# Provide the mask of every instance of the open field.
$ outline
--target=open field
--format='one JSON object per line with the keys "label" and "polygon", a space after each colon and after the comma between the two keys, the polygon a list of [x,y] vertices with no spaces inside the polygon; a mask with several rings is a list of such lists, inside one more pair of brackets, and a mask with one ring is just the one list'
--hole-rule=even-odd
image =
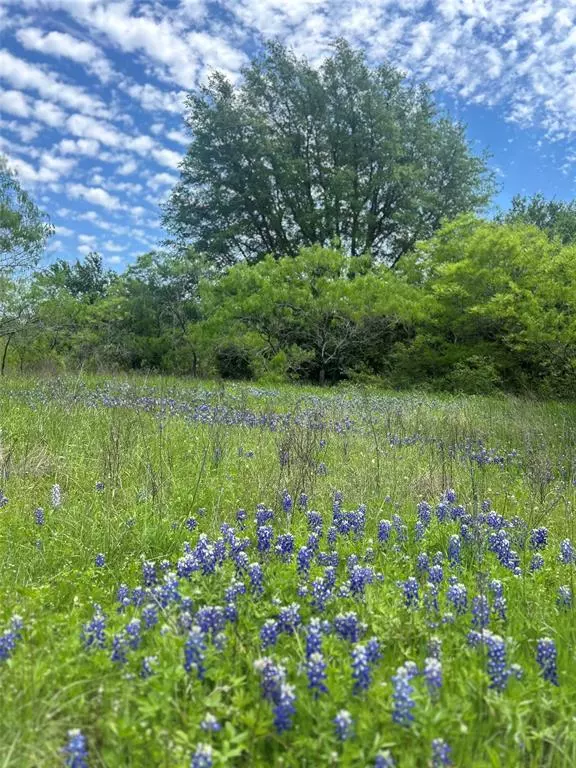
{"label": "open field", "polygon": [[575,571],[576,406],[478,397],[440,397],[354,389],[330,390],[185,383],[172,380],[17,380],[0,382],[0,681],[3,707],[0,722],[0,766],[166,766],[441,766],[576,766],[576,627],[572,597]]}

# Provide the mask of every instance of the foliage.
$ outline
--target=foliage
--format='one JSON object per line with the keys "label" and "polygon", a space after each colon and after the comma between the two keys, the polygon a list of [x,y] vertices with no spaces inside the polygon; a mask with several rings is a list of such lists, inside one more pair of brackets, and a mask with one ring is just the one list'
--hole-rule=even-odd
{"label": "foliage", "polygon": [[490,196],[492,181],[484,160],[471,154],[462,127],[438,113],[426,88],[408,85],[402,74],[387,64],[371,70],[363,55],[340,39],[331,54],[318,69],[275,42],[245,70],[243,82],[235,88],[222,74],[214,74],[207,85],[187,98],[187,122],[192,142],[181,164],[181,177],[165,209],[164,222],[178,243],[191,243],[217,264],[229,264],[241,258],[253,262],[266,256],[296,255],[302,246],[339,244],[353,257],[369,253],[377,260],[393,264],[419,239],[429,237],[445,218],[483,206]]}
{"label": "foliage", "polygon": [[9,169],[6,158],[0,155],[0,272],[8,272],[15,269],[27,268],[35,265],[43,251],[47,241],[54,231],[45,214],[41,213],[28,194],[21,186],[14,172]]}
{"label": "foliage", "polygon": [[373,364],[377,370],[382,370],[395,341],[409,335],[412,322],[417,316],[417,292],[384,267],[372,271],[365,260],[349,258],[340,252],[317,247],[304,249],[296,257],[277,260],[270,256],[253,266],[243,263],[234,266],[221,279],[206,286],[205,295],[206,330],[211,344],[227,346],[231,334],[236,340],[244,338],[261,366],[283,362],[288,373],[314,378],[321,383],[342,378],[347,369],[360,363]]}
{"label": "foliage", "polygon": [[510,210],[498,216],[498,220],[507,224],[526,224],[535,226],[544,231],[552,238],[559,238],[563,244],[572,244],[576,242],[576,201],[547,200],[539,193],[529,197],[519,195],[513,196]]}
{"label": "foliage", "polygon": [[404,265],[404,272],[427,293],[430,306],[428,321],[420,331],[427,339],[421,338],[417,345],[429,347],[428,359],[420,357],[417,364],[426,366],[428,375],[474,358],[486,358],[495,369],[487,376],[495,382],[501,377],[509,386],[541,388],[569,395],[574,392],[573,378],[576,362],[576,249],[548,238],[546,234],[530,225],[502,225],[465,216],[445,225],[431,241],[420,245]]}

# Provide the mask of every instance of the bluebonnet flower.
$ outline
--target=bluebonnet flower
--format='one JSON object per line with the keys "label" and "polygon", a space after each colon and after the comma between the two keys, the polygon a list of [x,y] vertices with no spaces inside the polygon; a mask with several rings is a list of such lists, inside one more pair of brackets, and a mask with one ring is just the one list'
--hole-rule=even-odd
{"label": "bluebonnet flower", "polygon": [[454,503],[456,500],[456,493],[454,489],[449,488],[444,492],[443,496],[443,500],[449,503]]}
{"label": "bluebonnet flower", "polygon": [[321,532],[323,525],[323,520],[322,516],[319,512],[315,511],[309,511],[307,514],[307,524],[309,531],[316,532]]}
{"label": "bluebonnet flower", "polygon": [[530,536],[530,545],[532,549],[536,550],[540,550],[544,549],[547,545],[548,539],[548,529],[544,527],[540,527],[532,529]]}
{"label": "bluebonnet flower", "polygon": [[317,466],[317,467],[316,471],[319,476],[323,476],[327,475],[328,471],[326,464],[323,462],[319,462]]}
{"label": "bluebonnet flower", "polygon": [[262,504],[258,504],[256,508],[256,524],[258,527],[263,526],[274,519],[274,513],[272,509],[268,509]]}
{"label": "bluebonnet flower", "polygon": [[427,657],[425,660],[423,672],[430,695],[433,698],[437,696],[438,692],[442,686],[443,681],[442,666],[439,660],[435,657]]}
{"label": "bluebonnet flower", "polygon": [[557,597],[557,606],[564,609],[568,609],[572,607],[573,598],[572,591],[571,587],[567,585],[559,586]]}
{"label": "bluebonnet flower", "polygon": [[197,745],[196,749],[193,754],[191,759],[190,768],[212,768],[213,764],[212,747],[208,744],[201,743]]}
{"label": "bluebonnet flower", "polygon": [[336,567],[338,566],[332,565],[328,565],[325,569],[325,574],[324,579],[326,584],[328,588],[332,589],[336,583],[337,574]]}
{"label": "bluebonnet flower", "polygon": [[378,540],[381,544],[385,544],[389,541],[392,529],[392,525],[391,521],[387,520],[380,520],[378,528]]}
{"label": "bluebonnet flower", "polygon": [[505,596],[497,596],[493,602],[492,609],[492,613],[499,619],[504,622],[507,620],[507,602]]}
{"label": "bluebonnet flower", "polygon": [[105,555],[102,553],[98,553],[95,558],[95,566],[99,568],[101,568],[105,566]]}
{"label": "bluebonnet flower", "polygon": [[374,768],[396,768],[396,763],[389,751],[383,752],[385,753],[380,753],[376,756],[374,764]]}
{"label": "bluebonnet flower", "polygon": [[307,658],[310,658],[312,654],[317,654],[321,653],[322,647],[322,641],[323,633],[321,620],[315,617],[310,620],[309,625],[305,625],[304,629],[306,641],[306,654]]}
{"label": "bluebonnet flower", "polygon": [[259,552],[264,553],[268,552],[270,550],[273,539],[274,533],[272,527],[267,525],[260,525],[257,529],[257,547]]}
{"label": "bluebonnet flower", "polygon": [[240,526],[241,529],[243,530],[247,516],[247,512],[243,509],[238,509],[236,513],[236,520]]}
{"label": "bluebonnet flower", "polygon": [[111,661],[118,664],[123,665],[127,663],[127,658],[128,642],[125,634],[122,632],[114,635],[112,639],[112,647],[110,657]]}
{"label": "bluebonnet flower", "polygon": [[497,598],[503,596],[503,585],[501,581],[497,579],[493,579],[489,582],[488,587],[492,595]]}
{"label": "bluebonnet flower", "polygon": [[220,731],[222,726],[214,715],[208,712],[200,724],[200,726],[204,731],[209,732],[216,732]]}
{"label": "bluebonnet flower", "polygon": [[56,509],[60,507],[62,503],[61,488],[59,484],[53,484],[51,491],[51,503],[53,508]]}
{"label": "bluebonnet flower", "polygon": [[442,566],[444,562],[444,554],[442,551],[438,551],[434,554],[433,559],[433,565],[440,566]]}
{"label": "bluebonnet flower", "polygon": [[356,564],[351,571],[350,576],[350,588],[353,595],[357,597],[363,596],[365,591],[366,586],[374,581],[374,570],[370,567],[363,567]]}
{"label": "bluebonnet flower", "polygon": [[311,588],[311,596],[310,603],[313,609],[319,612],[324,611],[326,603],[331,596],[332,587],[324,578],[317,578],[312,581]]}
{"label": "bluebonnet flower", "polygon": [[431,636],[428,642],[428,655],[433,658],[440,659],[442,651],[442,643],[441,639],[437,636]]}
{"label": "bluebonnet flower", "polygon": [[275,644],[280,633],[280,628],[277,621],[269,619],[263,625],[260,631],[260,639],[263,650]]}
{"label": "bluebonnet flower", "polygon": [[352,675],[354,682],[354,692],[358,693],[363,690],[367,690],[370,686],[372,677],[370,659],[365,645],[357,644],[352,650]]}
{"label": "bluebonnet flower", "polygon": [[[424,595],[424,606],[429,618],[433,620],[433,614],[439,614],[439,603],[438,599],[439,589],[438,585],[431,582],[426,583],[426,589]],[[434,623],[429,622],[429,626],[434,626]]]}
{"label": "bluebonnet flower", "polygon": [[422,501],[418,503],[417,511],[418,519],[425,528],[430,524],[432,515],[432,510],[430,505],[426,501]]}
{"label": "bluebonnet flower", "polygon": [[294,686],[284,682],[280,684],[279,691],[275,700],[275,705],[273,710],[274,716],[274,725],[278,733],[281,733],[292,728],[292,718],[296,711],[295,705],[296,697]]}
{"label": "bluebonnet flower", "polygon": [[302,547],[298,552],[297,557],[297,566],[298,572],[302,575],[308,575],[312,562],[314,554],[312,550],[311,550],[306,547]]}
{"label": "bluebonnet flower", "polygon": [[10,658],[18,643],[22,639],[23,619],[18,615],[16,614],[11,617],[8,628],[0,636],[0,662],[5,661]]}
{"label": "bluebonnet flower", "polygon": [[239,595],[246,593],[246,587],[244,583],[235,579],[233,579],[231,583],[225,591],[225,599],[227,603],[236,602]]}
{"label": "bluebonnet flower", "polygon": [[393,693],[393,711],[392,718],[395,723],[406,727],[410,726],[414,718],[412,710],[415,705],[413,697],[414,691],[411,681],[413,674],[405,665],[398,668],[396,674],[392,677]]}
{"label": "bluebonnet flower", "polygon": [[468,604],[468,599],[467,590],[464,584],[458,583],[450,585],[446,593],[447,599],[456,613],[461,615],[467,612]]}
{"label": "bluebonnet flower", "polygon": [[426,529],[423,523],[418,519],[415,524],[414,535],[415,541],[419,541],[425,536]]}
{"label": "bluebonnet flower", "polygon": [[153,589],[153,595],[161,607],[166,608],[171,602],[180,602],[181,596],[178,590],[179,582],[176,573],[170,572],[164,575],[163,583]]}
{"label": "bluebonnet flower", "polygon": [[131,649],[136,649],[139,647],[141,640],[141,623],[138,618],[134,618],[125,626],[125,631],[128,638],[128,643]]}
{"label": "bluebonnet flower", "polygon": [[338,614],[334,620],[334,628],[336,633],[343,639],[355,643],[359,640],[364,631],[364,627],[358,618],[357,614],[353,612],[349,612],[345,614]]}
{"label": "bluebonnet flower", "polygon": [[481,630],[489,625],[490,608],[487,597],[484,595],[476,595],[472,601],[472,625],[476,628]]}
{"label": "bluebonnet flower", "polygon": [[307,508],[308,502],[308,495],[303,492],[299,494],[298,504],[300,508],[305,510]]}
{"label": "bluebonnet flower", "polygon": [[283,512],[287,513],[291,512],[293,506],[293,502],[292,498],[287,489],[284,489],[282,493],[282,502]]}
{"label": "bluebonnet flower", "polygon": [[289,605],[282,607],[278,615],[278,625],[281,632],[291,634],[300,626],[302,622],[300,614],[300,605],[297,603],[293,603]]}
{"label": "bluebonnet flower", "polygon": [[281,665],[276,663],[269,657],[261,657],[254,662],[254,667],[259,673],[261,677],[261,690],[263,698],[269,701],[275,701],[279,695],[281,684],[285,682],[286,678],[286,669]]}
{"label": "bluebonnet flower", "polygon": [[39,507],[35,509],[34,513],[35,519],[35,523],[39,526],[43,526],[45,523],[45,515],[43,507]]}
{"label": "bluebonnet flower", "polygon": [[430,563],[429,556],[427,552],[420,552],[417,557],[416,566],[417,571],[420,575],[427,573],[430,567]]}
{"label": "bluebonnet flower", "polygon": [[380,648],[380,643],[376,637],[371,637],[366,643],[366,650],[368,661],[372,664],[376,664],[380,659],[382,655]]}
{"label": "bluebonnet flower", "polygon": [[398,585],[402,588],[404,595],[404,600],[406,608],[417,608],[419,600],[419,588],[417,580],[413,577],[409,577],[404,581],[400,581]]}
{"label": "bluebonnet flower", "polygon": [[262,568],[259,563],[253,563],[248,566],[248,573],[253,594],[260,595],[264,592],[264,576]]}
{"label": "bluebonnet flower", "polygon": [[328,528],[326,536],[327,543],[331,546],[335,545],[337,538],[338,532],[336,527],[332,525]]}
{"label": "bluebonnet flower", "polygon": [[225,628],[226,622],[225,610],[220,606],[207,605],[202,607],[197,611],[195,619],[202,632],[213,636],[220,632]]}
{"label": "bluebonnet flower", "polygon": [[432,764],[433,768],[441,768],[445,766],[452,766],[451,753],[451,749],[447,742],[439,738],[437,738],[432,741]]}
{"label": "bluebonnet flower", "polygon": [[392,518],[392,524],[395,531],[398,542],[406,541],[408,532],[408,529],[406,525],[403,521],[400,515],[394,514]]}
{"label": "bluebonnet flower", "polygon": [[317,532],[313,532],[309,534],[309,536],[306,545],[307,549],[315,554],[319,549],[319,545],[320,541],[321,533]]}
{"label": "bluebonnet flower", "polygon": [[545,562],[543,556],[539,553],[534,553],[531,558],[529,566],[529,571],[534,572],[539,570],[543,567]]}
{"label": "bluebonnet flower", "polygon": [[451,566],[455,566],[461,562],[461,539],[456,533],[450,536],[448,547],[448,556],[449,562]]}
{"label": "bluebonnet flower", "polygon": [[558,686],[559,684],[557,673],[557,650],[555,642],[550,638],[540,638],[537,643],[536,661],[540,667],[543,678],[554,685]]}
{"label": "bluebonnet flower", "polygon": [[99,605],[95,603],[94,608],[94,613],[91,621],[83,625],[81,636],[86,650],[93,648],[104,648],[106,644],[106,617]]}
{"label": "bluebonnet flower", "polygon": [[142,569],[143,581],[145,586],[150,587],[155,585],[157,581],[156,570],[156,565],[151,561],[146,560],[142,562]]}
{"label": "bluebonnet flower", "polygon": [[482,644],[484,640],[483,634],[475,630],[471,630],[467,635],[467,642],[471,647],[476,648]]}
{"label": "bluebonnet flower", "polygon": [[88,768],[88,752],[86,738],[79,729],[68,730],[68,742],[62,751],[65,756],[65,765],[69,768]]}
{"label": "bluebonnet flower", "polygon": [[566,538],[561,542],[560,547],[560,561],[565,564],[568,565],[572,564],[576,562],[576,553],[570,539]]}
{"label": "bluebonnet flower", "polygon": [[100,493],[104,491],[105,489],[105,484],[101,481],[97,481],[95,484],[95,490]]}
{"label": "bluebonnet flower", "polygon": [[206,643],[201,629],[197,626],[193,626],[190,631],[185,646],[185,656],[184,667],[185,671],[189,673],[194,670],[200,680],[204,679],[205,671],[205,659]]}
{"label": "bluebonnet flower", "polygon": [[142,587],[138,586],[132,590],[131,601],[132,605],[136,607],[140,607],[143,603],[146,596],[146,591]]}
{"label": "bluebonnet flower", "polygon": [[196,519],[194,517],[190,517],[185,521],[185,525],[188,530],[190,531],[194,531],[197,527],[198,524]]}
{"label": "bluebonnet flower", "polygon": [[440,502],[436,508],[436,516],[439,522],[442,523],[446,520],[449,512],[449,505],[445,502]]}
{"label": "bluebonnet flower", "polygon": [[279,555],[283,562],[290,562],[294,549],[294,536],[289,533],[285,533],[278,536],[275,548],[276,553]]}
{"label": "bluebonnet flower", "polygon": [[315,696],[327,692],[327,688],[325,684],[326,678],[326,671],[327,665],[322,654],[318,652],[310,654],[306,663],[306,671],[308,679],[308,687],[313,691]]}
{"label": "bluebonnet flower", "polygon": [[346,710],[343,709],[338,712],[333,721],[337,738],[341,741],[349,740],[353,734],[353,720],[351,714]]}
{"label": "bluebonnet flower", "polygon": [[153,667],[157,664],[157,656],[147,656],[142,659],[140,671],[140,677],[143,679],[147,679],[153,675],[154,671]]}
{"label": "bluebonnet flower", "polygon": [[428,574],[428,578],[431,583],[436,584],[440,584],[443,580],[444,575],[442,565],[432,565],[429,570]]}
{"label": "bluebonnet flower", "polygon": [[509,676],[509,670],[506,663],[506,645],[503,638],[490,632],[485,631],[483,635],[487,650],[487,669],[490,679],[490,688],[500,691],[504,690],[507,684]]}
{"label": "bluebonnet flower", "polygon": [[131,602],[130,597],[130,591],[129,587],[125,584],[120,584],[117,591],[116,597],[118,604],[119,602],[118,612],[122,613],[126,608],[130,606]]}

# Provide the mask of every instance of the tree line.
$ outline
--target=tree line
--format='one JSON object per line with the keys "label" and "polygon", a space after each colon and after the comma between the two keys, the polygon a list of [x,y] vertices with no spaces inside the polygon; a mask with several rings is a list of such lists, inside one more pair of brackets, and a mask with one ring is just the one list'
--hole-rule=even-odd
{"label": "tree line", "polygon": [[490,220],[484,214],[496,188],[486,155],[476,156],[466,140],[465,128],[437,110],[431,93],[389,65],[370,67],[362,53],[340,40],[319,68],[278,44],[271,44],[246,70],[237,86],[218,73],[187,99],[185,118],[191,142],[181,164],[180,178],[162,211],[168,237],[162,249],[142,255],[121,274],[105,270],[100,255],[35,267],[52,229],[4,162],[0,167],[0,369],[142,370],[196,376],[313,381],[323,384],[346,380],[480,392],[502,389],[571,398],[576,367],[576,204],[536,197],[514,197],[510,210]]}

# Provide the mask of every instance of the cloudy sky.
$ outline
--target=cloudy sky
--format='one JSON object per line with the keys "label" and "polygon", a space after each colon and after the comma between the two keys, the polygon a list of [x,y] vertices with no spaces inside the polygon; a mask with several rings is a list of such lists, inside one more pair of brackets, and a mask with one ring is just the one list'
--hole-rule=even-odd
{"label": "cloudy sky", "polygon": [[513,193],[543,191],[547,196],[576,197],[576,4],[574,0],[233,0],[170,0],[146,2],[131,0],[0,0],[0,147],[38,202],[50,212],[57,229],[50,254],[72,259],[97,249],[111,266],[120,268],[163,238],[158,205],[174,182],[187,141],[182,120],[182,99],[185,91],[196,87],[214,67],[234,77],[266,38],[278,38],[318,61],[339,34],[365,49],[372,62],[388,59],[414,77],[428,80],[451,115],[466,122],[475,150],[489,149],[501,190],[496,202],[505,207]]}

